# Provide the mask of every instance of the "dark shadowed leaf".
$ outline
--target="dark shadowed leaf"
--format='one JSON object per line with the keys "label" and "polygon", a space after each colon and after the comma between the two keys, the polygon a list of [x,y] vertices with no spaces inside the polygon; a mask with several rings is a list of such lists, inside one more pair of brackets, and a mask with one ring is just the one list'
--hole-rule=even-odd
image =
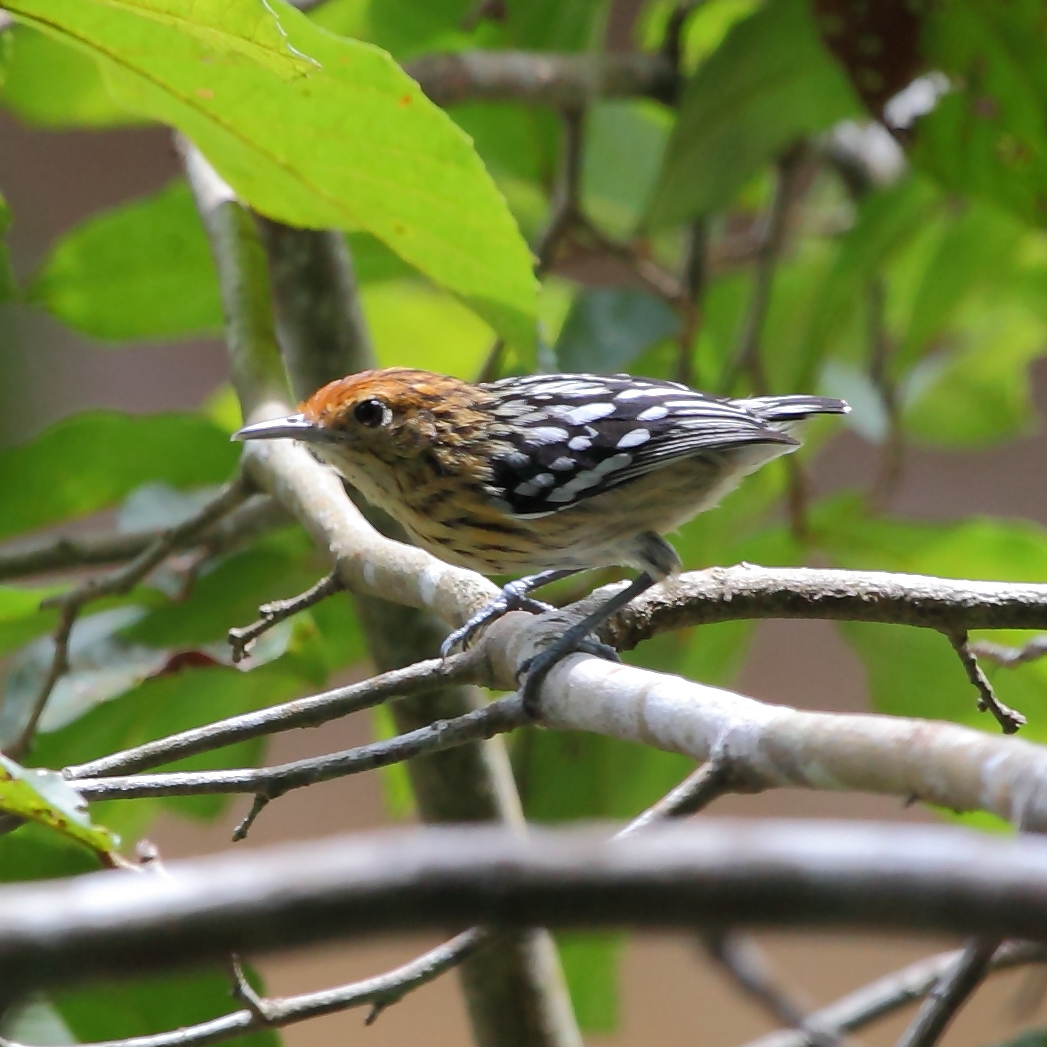
{"label": "dark shadowed leaf", "polygon": [[818,39],[807,0],[772,0],[751,16],[733,27],[719,48],[705,61],[685,88],[677,121],[668,145],[663,170],[651,204],[650,221],[659,226],[711,212],[729,202],[752,175],[798,138],[828,128],[832,123],[857,111],[859,104],[843,76]]}
{"label": "dark shadowed leaf", "polygon": [[558,365],[566,372],[613,373],[628,366],[630,362],[655,343],[676,333],[680,323],[678,315],[660,299],[641,291],[629,289],[593,288],[584,291],[576,297],[561,331],[555,349]]}
{"label": "dark shadowed leaf", "polygon": [[1043,53],[1042,6],[1033,0],[1002,4],[991,0],[954,1],[932,7],[923,44],[930,64],[950,76],[951,88],[932,113],[919,122],[914,159],[950,190],[983,196],[1016,212],[1022,219],[1041,226],[1047,223],[1047,85]]}

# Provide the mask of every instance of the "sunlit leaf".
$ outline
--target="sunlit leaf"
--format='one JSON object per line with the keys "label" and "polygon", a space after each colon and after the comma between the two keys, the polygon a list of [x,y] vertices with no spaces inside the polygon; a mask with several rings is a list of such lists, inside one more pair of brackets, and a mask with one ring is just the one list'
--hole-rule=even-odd
{"label": "sunlit leaf", "polygon": [[87,813],[86,803],[68,782],[57,772],[41,769],[24,768],[0,753],[0,810],[39,823],[98,851],[108,852],[114,848],[116,842],[107,829],[93,824]]}
{"label": "sunlit leaf", "polygon": [[53,128],[90,127],[108,127],[143,123],[143,117],[118,104],[106,86],[96,62],[78,49],[65,45],[49,35],[25,25],[15,25],[5,30],[0,55],[0,103],[26,122]]}
{"label": "sunlit leaf", "polygon": [[222,311],[212,255],[187,186],[179,180],[155,195],[128,203],[90,218],[57,243],[29,288],[29,296],[69,325],[91,336],[109,340],[182,337],[222,331]]}
{"label": "sunlit leaf", "polygon": [[526,349],[533,342],[535,289],[530,256],[505,204],[465,135],[433,104],[387,54],[367,44],[327,34],[286,3],[259,6],[251,0],[206,0],[188,7],[165,0],[136,0],[115,7],[100,0],[11,0],[10,12],[97,57],[110,86],[128,107],[177,127],[195,142],[245,201],[265,214],[295,225],[369,230],[411,264],[463,298],[512,342]]}
{"label": "sunlit leaf", "polygon": [[952,349],[926,359],[919,393],[905,404],[904,421],[906,431],[923,443],[951,447],[983,447],[1032,432],[1036,423],[1029,368],[1030,363],[1047,351],[1043,321],[1019,305],[974,303],[951,334]]}

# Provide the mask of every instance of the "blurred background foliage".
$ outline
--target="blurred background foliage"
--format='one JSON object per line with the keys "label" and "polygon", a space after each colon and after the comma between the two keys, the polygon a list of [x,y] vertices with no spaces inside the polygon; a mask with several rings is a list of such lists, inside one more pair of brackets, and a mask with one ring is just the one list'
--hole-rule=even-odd
{"label": "blurred background foliage", "polygon": [[[881,451],[872,488],[811,496],[804,467],[840,431],[837,422],[812,427],[802,452],[755,475],[718,510],[693,520],[674,540],[687,568],[750,561],[770,565],[820,564],[1000,580],[1047,581],[1047,533],[1030,522],[985,517],[932,523],[892,515],[890,502],[911,445],[963,451],[1013,442],[1037,426],[1028,369],[1047,349],[1047,21],[1038,0],[885,0],[719,0],[614,4],[601,0],[329,0],[292,25],[300,51],[374,44],[402,64],[438,52],[478,49],[605,53],[614,26],[617,46],[663,55],[681,77],[674,97],[592,98],[568,116],[519,101],[457,103],[448,110],[460,135],[430,106],[417,120],[417,151],[454,151],[464,182],[453,213],[490,223],[491,274],[460,270],[449,247],[413,255],[382,222],[399,207],[396,183],[347,232],[379,360],[471,377],[536,369],[621,371],[678,379],[720,394],[818,392],[846,397],[855,408],[847,423]],[[254,618],[258,603],[302,591],[326,568],[299,530],[283,524],[206,561],[174,561],[128,595],[95,606],[73,632],[72,668],[51,697],[30,762],[54,768],[317,689],[364,658],[364,645],[347,600],[331,599],[269,634],[245,668],[230,665],[225,632]],[[125,532],[167,526],[192,512],[234,469],[237,451],[226,437],[241,421],[230,390],[221,388],[199,412],[138,416],[98,410],[68,417],[26,442],[0,448],[0,537],[15,540],[110,509]],[[178,180],[159,192],[98,214],[65,232],[36,270],[16,278],[0,263],[0,294],[43,310],[117,353],[128,340],[178,340],[222,331],[215,267],[187,186]],[[182,117],[115,81],[99,51],[33,25],[46,2],[10,4],[27,19],[2,31],[2,105],[26,123],[54,129],[103,128]],[[529,817],[542,821],[634,815],[690,769],[683,758],[601,737],[530,731],[514,740],[514,761]],[[944,637],[903,627],[847,624],[840,630],[867,668],[870,702],[881,712],[949,719],[993,731],[970,698],[962,668]],[[57,613],[38,605],[69,582],[7,579],[0,586],[0,747],[15,736],[48,665]],[[112,1038],[195,1021],[175,1001],[210,1002],[220,978],[206,984],[150,983],[134,987],[135,1006],[98,992],[62,994],[48,1013],[26,1011],[23,1022],[58,1022],[79,1039]],[[638,664],[728,686],[743,663],[754,626],[738,621],[661,636],[628,656]],[[615,938],[572,935],[563,948],[578,1013],[586,1028],[610,1029],[616,1020]],[[0,838],[0,880],[62,875],[91,867],[82,848],[39,825]],[[104,804],[95,817],[132,845],[159,810],[212,819],[225,801],[214,796]],[[1033,662],[993,677],[1002,699],[1028,715],[1027,739],[1047,740],[1047,663]],[[572,208],[535,289],[523,245],[538,245],[565,191]],[[260,99],[256,84],[223,102],[234,125],[252,107],[279,113],[282,94]],[[264,758],[261,740],[186,765],[237,766]],[[292,214],[324,216],[303,167]],[[365,166],[360,141],[331,140],[329,160]],[[338,84],[317,101],[317,129],[341,118]],[[393,809],[410,809],[407,779],[394,770],[386,781]],[[259,207],[282,187],[247,182],[237,188]],[[117,19],[97,30],[118,52],[131,30]],[[579,152],[578,180],[564,183],[565,148]],[[226,7],[229,18],[259,21],[247,0]],[[405,193],[427,176],[406,166]],[[127,1024],[137,1011],[163,1019]],[[389,78],[392,62],[365,75]],[[229,143],[210,139],[221,160]]]}

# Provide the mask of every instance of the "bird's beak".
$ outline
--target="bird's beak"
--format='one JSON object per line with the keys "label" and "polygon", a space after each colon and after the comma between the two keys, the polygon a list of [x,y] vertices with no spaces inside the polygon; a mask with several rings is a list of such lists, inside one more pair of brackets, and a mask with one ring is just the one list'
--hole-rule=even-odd
{"label": "bird's beak", "polygon": [[242,441],[256,439],[293,438],[308,442],[329,442],[336,438],[329,430],[308,420],[301,412],[283,417],[272,419],[244,426],[232,434],[231,440]]}

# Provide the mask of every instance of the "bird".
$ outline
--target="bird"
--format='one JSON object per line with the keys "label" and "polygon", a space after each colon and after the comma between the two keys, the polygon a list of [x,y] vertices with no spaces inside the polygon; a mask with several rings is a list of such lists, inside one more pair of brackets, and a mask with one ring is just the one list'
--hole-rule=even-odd
{"label": "bird", "polygon": [[410,367],[364,370],[326,384],[301,403],[294,414],[244,426],[232,435],[234,440],[293,438],[304,443],[372,503],[395,519],[417,545],[447,562],[488,575],[523,575],[503,587],[501,594],[445,639],[442,655],[465,646],[487,625],[510,610],[548,611],[553,608],[529,596],[534,589],[581,571],[615,565],[637,569],[638,577],[521,667],[523,703],[529,713],[538,716],[541,682],[554,664],[571,652],[584,650],[616,659],[617,653],[593,637],[596,629],[638,595],[681,569],[679,557],[664,536],[717,503],[749,474],[800,444],[788,429],[814,415],[848,413],[844,400],[810,395],[776,395],[734,399],[700,392],[673,381],[626,375],[539,373],[477,383]]}

